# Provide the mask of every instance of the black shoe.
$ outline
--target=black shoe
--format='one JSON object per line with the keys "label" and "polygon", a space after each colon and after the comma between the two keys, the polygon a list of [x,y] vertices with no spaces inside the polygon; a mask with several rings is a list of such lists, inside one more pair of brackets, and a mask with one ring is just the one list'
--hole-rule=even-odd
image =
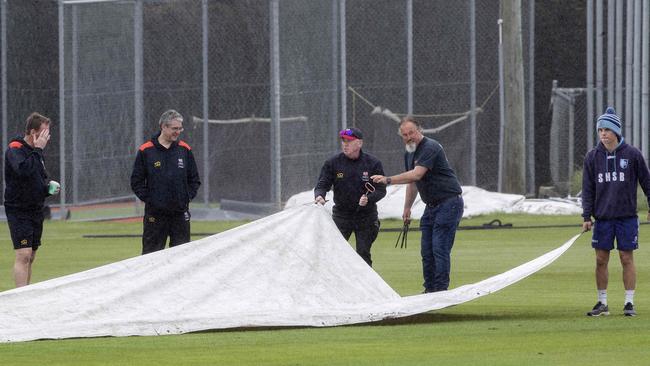
{"label": "black shoe", "polygon": [[625,316],[636,316],[636,313],[634,309],[634,305],[630,302],[627,302],[624,307],[623,312]]}
{"label": "black shoe", "polygon": [[592,316],[609,315],[609,311],[608,306],[599,301],[593,308],[593,309],[586,314],[588,316]]}

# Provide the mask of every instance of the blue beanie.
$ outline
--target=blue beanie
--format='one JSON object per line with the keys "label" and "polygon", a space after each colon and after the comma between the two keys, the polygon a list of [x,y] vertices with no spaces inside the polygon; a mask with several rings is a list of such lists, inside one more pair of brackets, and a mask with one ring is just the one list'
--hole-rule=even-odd
{"label": "blue beanie", "polygon": [[603,115],[599,116],[597,122],[597,129],[605,128],[610,130],[614,132],[618,137],[620,141],[622,135],[622,131],[621,127],[622,127],[620,119],[617,115],[613,107],[608,107]]}

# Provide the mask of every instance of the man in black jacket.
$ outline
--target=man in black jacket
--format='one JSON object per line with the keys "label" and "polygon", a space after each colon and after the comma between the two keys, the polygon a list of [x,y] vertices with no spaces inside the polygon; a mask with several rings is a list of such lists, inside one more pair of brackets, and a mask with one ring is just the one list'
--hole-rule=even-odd
{"label": "man in black jacket", "polygon": [[58,183],[48,179],[43,160],[43,150],[50,139],[50,119],[34,111],[26,120],[24,137],[15,137],[10,143],[5,153],[5,180],[4,205],[11,237],[15,251],[15,258],[13,273],[16,287],[28,285],[31,279],[32,267],[37,250],[41,244],[44,216],[44,201],[47,196],[58,193],[61,187]]}
{"label": "man in black jacket", "polygon": [[333,185],[334,197],[333,219],[346,241],[354,231],[356,240],[356,252],[372,267],[370,249],[379,232],[379,223],[376,203],[386,195],[386,186],[382,184],[373,186],[370,181],[371,175],[384,175],[381,162],[375,157],[362,151],[363,139],[362,131],[356,128],[343,129],[339,134],[342,145],[342,152],[335,155],[326,161],[323,166],[314,193],[316,203],[325,204],[326,193]]}
{"label": "man in black jacket", "polygon": [[169,247],[182,244],[190,241],[190,223],[189,202],[196,196],[200,183],[197,167],[190,145],[179,139],[180,134],[183,130],[183,117],[174,110],[169,110],[163,113],[159,121],[160,131],[149,140],[139,147],[131,176],[131,187],[137,197],[145,203],[145,212],[143,220],[143,246],[142,255],[164,249],[168,235],[170,239]]}

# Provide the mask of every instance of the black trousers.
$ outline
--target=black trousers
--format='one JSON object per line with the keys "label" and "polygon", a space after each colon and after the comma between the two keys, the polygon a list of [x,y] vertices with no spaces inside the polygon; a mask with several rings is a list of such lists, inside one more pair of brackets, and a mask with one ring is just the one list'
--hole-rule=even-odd
{"label": "black trousers", "polygon": [[171,247],[189,242],[190,240],[190,212],[167,214],[162,214],[145,212],[143,220],[143,235],[142,239],[143,247],[142,254],[150,253],[164,249],[168,236],[170,239],[169,247]]}
{"label": "black trousers", "polygon": [[379,231],[380,223],[376,214],[367,216],[360,217],[352,215],[346,215],[334,214],[333,219],[339,230],[345,239],[348,240],[353,232],[354,232],[356,240],[356,251],[369,266],[372,266],[371,254],[370,251],[373,243],[377,237]]}

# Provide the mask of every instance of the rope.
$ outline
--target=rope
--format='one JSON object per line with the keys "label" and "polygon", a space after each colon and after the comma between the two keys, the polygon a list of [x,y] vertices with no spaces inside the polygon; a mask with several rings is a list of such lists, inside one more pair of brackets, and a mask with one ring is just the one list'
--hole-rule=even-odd
{"label": "rope", "polygon": [[[426,133],[436,133],[465,120],[471,115],[472,110],[463,112],[436,114],[412,114],[411,116],[415,118],[442,118],[459,117],[440,126],[435,128],[423,130]],[[400,122],[400,118],[409,115],[404,113],[396,113],[375,104],[365,97],[354,88],[348,85],[348,89],[353,95],[353,101],[356,101],[356,97],[360,99],[372,109],[372,114],[383,114],[387,117],[399,123]],[[485,99],[480,106],[474,109],[475,114],[483,112],[485,106],[495,94],[499,87],[497,84]],[[356,122],[356,108],[353,108],[353,122]]]}

